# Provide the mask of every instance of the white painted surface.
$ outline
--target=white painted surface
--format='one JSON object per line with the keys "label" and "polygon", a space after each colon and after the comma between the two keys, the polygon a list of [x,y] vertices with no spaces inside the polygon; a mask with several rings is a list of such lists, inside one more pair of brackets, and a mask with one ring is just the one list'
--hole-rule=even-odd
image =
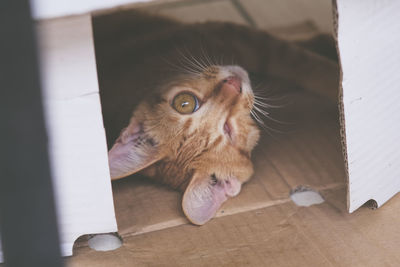
{"label": "white painted surface", "polygon": [[[43,21],[39,22],[37,26],[41,67],[41,78],[47,131],[49,139],[49,153],[58,219],[62,255],[66,256],[71,255],[74,242],[79,236],[86,234],[116,232],[117,228],[114,210],[105,133],[102,118],[94,50],[90,15],[84,15],[67,18]],[[0,262],[3,260],[0,246]]]}
{"label": "white painted surface", "polygon": [[337,0],[339,17],[338,38],[343,75],[343,95],[347,145],[349,180],[348,207],[351,213],[370,199],[374,199],[379,207],[400,190],[400,38],[400,25],[399,21],[400,7],[400,1],[388,0]]}
{"label": "white painted surface", "polygon": [[42,83],[47,129],[49,137],[49,151],[60,231],[62,255],[71,255],[73,243],[79,236],[84,234],[116,232],[117,230],[108,164],[106,141],[102,118],[99,94],[90,15],[39,22],[38,29],[40,44]]}
{"label": "white painted surface", "polygon": [[67,16],[87,13],[92,11],[97,10],[114,7],[126,4],[138,2],[146,2],[151,0],[83,0],[85,1],[77,0],[62,1],[46,0],[30,0],[33,18],[38,19],[45,19],[63,16]]}

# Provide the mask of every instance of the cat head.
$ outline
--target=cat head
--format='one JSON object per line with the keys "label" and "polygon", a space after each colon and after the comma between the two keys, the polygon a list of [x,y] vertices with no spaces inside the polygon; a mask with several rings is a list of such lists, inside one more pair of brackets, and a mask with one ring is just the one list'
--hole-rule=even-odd
{"label": "cat head", "polygon": [[250,114],[254,102],[254,98],[247,72],[238,66],[216,66],[212,65],[198,72],[181,75],[177,78],[160,86],[157,91],[140,103],[134,111],[128,126],[124,129],[109,152],[110,171],[112,179],[118,179],[140,171],[145,174],[184,192],[182,203],[184,213],[192,223],[200,225],[211,219],[224,201],[229,197],[236,196],[240,191],[242,183],[246,182],[253,173],[253,166],[250,158],[251,152],[259,138],[259,130]]}

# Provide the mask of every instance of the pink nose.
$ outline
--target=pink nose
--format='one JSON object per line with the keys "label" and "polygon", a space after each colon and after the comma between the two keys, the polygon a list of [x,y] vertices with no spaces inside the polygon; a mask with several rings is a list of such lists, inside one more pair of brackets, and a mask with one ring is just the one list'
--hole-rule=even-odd
{"label": "pink nose", "polygon": [[235,96],[241,93],[242,87],[241,89],[242,82],[240,78],[235,76],[231,76],[223,80],[222,89],[221,87],[222,93],[226,96]]}

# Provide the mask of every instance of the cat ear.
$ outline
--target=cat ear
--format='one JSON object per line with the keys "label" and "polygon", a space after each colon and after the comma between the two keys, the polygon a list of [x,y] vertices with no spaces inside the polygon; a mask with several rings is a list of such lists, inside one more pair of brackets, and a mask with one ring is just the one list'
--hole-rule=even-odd
{"label": "cat ear", "polygon": [[157,145],[154,140],[145,133],[140,123],[133,117],[130,122],[127,128],[125,128],[111,149],[108,154],[110,171],[112,180],[119,179],[137,172],[147,167],[161,159]]}
{"label": "cat ear", "polygon": [[241,191],[241,183],[236,178],[232,177],[225,179],[218,179],[213,175],[207,175],[195,174],[188,186],[184,194],[182,202],[182,207],[184,212],[187,217],[193,224],[200,225],[204,224],[212,218],[223,203],[230,197],[236,196]]}

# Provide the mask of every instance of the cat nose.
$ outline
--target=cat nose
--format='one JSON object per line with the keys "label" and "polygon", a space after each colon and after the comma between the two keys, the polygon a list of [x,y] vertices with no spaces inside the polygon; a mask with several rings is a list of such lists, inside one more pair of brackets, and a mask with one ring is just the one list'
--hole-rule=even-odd
{"label": "cat nose", "polygon": [[232,76],[225,78],[222,82],[222,86],[221,90],[225,97],[235,96],[241,93],[242,91],[242,82],[240,78],[236,76]]}

